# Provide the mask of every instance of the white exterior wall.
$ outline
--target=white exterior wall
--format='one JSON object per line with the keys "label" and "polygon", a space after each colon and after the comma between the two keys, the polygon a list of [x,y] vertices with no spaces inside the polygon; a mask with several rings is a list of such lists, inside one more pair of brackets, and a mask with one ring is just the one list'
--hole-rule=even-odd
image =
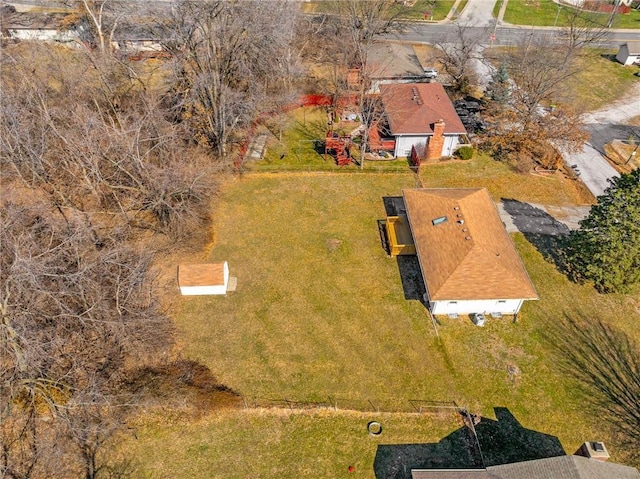
{"label": "white exterior wall", "polygon": [[616,56],[616,60],[626,66],[630,65],[639,60],[640,56],[636,55],[629,55],[629,50],[627,44],[623,44],[620,48]]}
{"label": "white exterior wall", "polygon": [[54,29],[9,29],[9,34],[10,38],[21,40],[44,41],[73,42],[78,38],[78,33],[71,31],[67,31],[61,32]]}
{"label": "white exterior wall", "polygon": [[510,299],[508,300],[474,300],[430,301],[430,309],[432,313],[436,315],[459,314],[484,313],[488,314],[497,313],[512,315],[517,313],[525,300],[519,299]]}
{"label": "white exterior wall", "polygon": [[[411,151],[411,147],[422,143],[426,145],[431,137],[426,135],[418,136],[401,135],[395,137],[396,143],[394,155],[397,157],[402,157],[409,156]],[[459,135],[445,135],[443,149],[440,156],[451,156],[455,151],[457,146],[460,144],[459,139]]]}
{"label": "white exterior wall", "polygon": [[452,156],[455,150],[459,143],[459,136],[457,135],[453,136],[445,135],[442,156]]}
{"label": "white exterior wall", "polygon": [[181,295],[226,295],[226,285],[219,285],[217,286],[200,286],[180,287]]}
{"label": "white exterior wall", "polygon": [[395,150],[394,155],[397,157],[406,157],[410,156],[412,146],[417,145],[421,143],[427,143],[429,137],[425,135],[419,136],[400,135],[402,136],[395,136],[396,142]]}

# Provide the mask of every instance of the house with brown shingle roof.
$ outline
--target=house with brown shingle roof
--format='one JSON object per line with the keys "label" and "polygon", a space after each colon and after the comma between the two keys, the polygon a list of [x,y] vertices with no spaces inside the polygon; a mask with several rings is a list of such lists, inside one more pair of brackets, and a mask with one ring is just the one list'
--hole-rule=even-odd
{"label": "house with brown shingle roof", "polygon": [[389,134],[395,138],[395,146],[394,157],[409,157],[412,147],[423,149],[427,152],[427,158],[432,159],[451,156],[460,145],[468,143],[466,130],[442,85],[438,83],[405,83],[380,85],[380,92],[385,114],[386,126]]}
{"label": "house with brown shingle roof", "polygon": [[413,470],[411,475],[412,479],[640,479],[640,474],[636,468],[619,464],[605,462],[575,455],[540,459],[504,465],[490,466],[485,469],[449,470]]}
{"label": "house with brown shingle roof", "polygon": [[426,288],[426,299],[433,314],[448,315],[481,313],[517,315],[525,300],[537,300],[538,296],[518,253],[501,220],[496,207],[485,188],[466,189],[406,189],[402,192],[410,230]]}

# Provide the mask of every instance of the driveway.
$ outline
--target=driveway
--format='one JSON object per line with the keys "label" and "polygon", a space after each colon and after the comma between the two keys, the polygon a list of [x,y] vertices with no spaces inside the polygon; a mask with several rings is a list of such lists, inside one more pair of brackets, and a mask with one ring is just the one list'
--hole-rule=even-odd
{"label": "driveway", "polygon": [[467,4],[458,19],[460,24],[478,27],[490,26],[494,26],[494,19],[492,13],[495,4],[497,0],[468,0]]}
{"label": "driveway", "polygon": [[567,207],[544,205],[533,203],[526,203],[510,199],[505,199],[496,204],[499,214],[509,233],[518,232],[529,234],[549,236],[562,236],[579,227],[579,221],[585,218],[590,210],[590,206]]}
{"label": "driveway", "polygon": [[564,160],[569,165],[576,165],[576,169],[582,180],[595,197],[602,195],[609,184],[609,178],[618,177],[619,173],[615,170],[603,156],[604,152],[604,145],[615,139],[628,139],[631,134],[635,135],[640,139],[640,128],[626,125],[635,117],[640,116],[640,82],[637,82],[628,94],[623,98],[598,111],[587,113],[582,117],[591,136],[590,141],[585,144],[580,152],[573,154],[563,153]]}

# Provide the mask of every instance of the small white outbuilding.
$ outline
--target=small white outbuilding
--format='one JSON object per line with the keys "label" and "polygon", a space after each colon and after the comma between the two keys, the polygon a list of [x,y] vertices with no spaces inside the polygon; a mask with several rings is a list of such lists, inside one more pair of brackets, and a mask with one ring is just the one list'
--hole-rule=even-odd
{"label": "small white outbuilding", "polygon": [[618,52],[616,56],[616,60],[626,66],[631,65],[635,63],[640,63],[640,41],[630,41],[621,45]]}
{"label": "small white outbuilding", "polygon": [[182,295],[225,295],[229,284],[229,270],[228,263],[224,261],[225,262],[201,264],[180,264],[178,267],[178,282],[180,289]]}

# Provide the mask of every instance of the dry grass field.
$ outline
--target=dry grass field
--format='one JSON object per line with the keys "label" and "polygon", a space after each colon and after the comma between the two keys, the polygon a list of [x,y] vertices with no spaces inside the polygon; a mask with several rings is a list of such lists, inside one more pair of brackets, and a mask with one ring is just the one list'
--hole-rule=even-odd
{"label": "dry grass field", "polygon": [[[261,409],[221,410],[194,416],[172,412],[142,414],[134,425],[138,439],[124,438],[123,445],[137,457],[137,477],[340,477],[354,464],[357,477],[375,478],[375,457],[378,444],[434,443],[460,428],[459,418],[411,414],[387,415],[365,411],[357,405],[409,400],[452,401],[488,418],[495,418],[494,407],[507,407],[524,427],[558,437],[569,454],[583,441],[597,438],[608,442],[616,460],[626,453],[606,424],[585,407],[574,377],[561,368],[547,335],[564,315],[597,317],[639,340],[635,319],[640,313],[638,295],[599,295],[589,286],[570,283],[522,234],[513,238],[541,298],[525,305],[517,323],[491,319],[483,329],[464,319],[442,319],[438,339],[420,301],[406,297],[398,262],[382,250],[376,221],[385,215],[382,198],[416,186],[413,174],[340,174],[326,173],[250,173],[226,184],[216,209],[209,260],[228,260],[232,276],[238,277],[238,290],[223,297],[178,298],[175,316],[184,357],[198,360],[210,368],[220,382],[250,399],[259,398],[319,401],[332,397],[342,407],[362,412],[323,410],[300,412]],[[554,205],[573,205],[584,202],[579,189],[563,177],[518,176],[493,160],[480,156],[468,162],[443,163],[424,167],[420,175],[423,186],[487,186],[494,199],[508,198]],[[373,419],[384,421],[385,432],[374,439],[366,433],[366,422]]]}

